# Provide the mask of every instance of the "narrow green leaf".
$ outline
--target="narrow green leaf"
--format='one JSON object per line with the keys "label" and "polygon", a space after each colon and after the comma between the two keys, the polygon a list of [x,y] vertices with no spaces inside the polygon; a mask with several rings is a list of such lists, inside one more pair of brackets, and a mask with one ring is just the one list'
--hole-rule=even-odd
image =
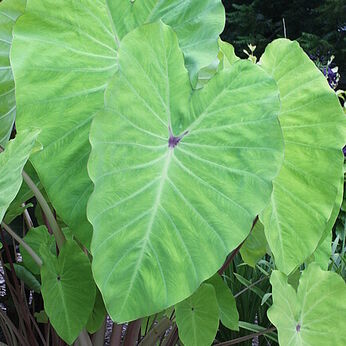
{"label": "narrow green leaf", "polygon": [[92,149],[88,169],[95,188],[88,205],[88,218],[95,228],[91,249],[93,257],[93,271],[95,280],[103,295],[107,310],[115,321],[124,322],[159,312],[191,295],[203,281],[212,276],[221,266],[229,252],[238,246],[248,235],[254,218],[268,203],[272,189],[271,181],[276,176],[282,161],[282,135],[277,118],[279,102],[276,84],[261,68],[247,61],[240,61],[231,68],[220,72],[203,88],[193,93],[176,36],[170,28],[161,22],[137,28],[123,39],[118,58],[119,70],[110,83],[106,95],[106,110],[95,117],[90,134]]}
{"label": "narrow green leaf", "polygon": [[218,305],[213,285],[204,283],[200,287],[193,295],[180,303],[176,305],[176,321],[178,328],[179,337],[185,346],[211,346],[216,335],[219,323],[219,312]]}
{"label": "narrow green leaf", "polygon": [[279,341],[280,345],[291,346],[340,345],[344,345],[346,341],[346,330],[344,327],[344,322],[346,318],[346,288],[345,283],[341,277],[334,273],[321,270],[317,264],[314,263],[309,265],[300,278],[299,285],[297,292],[287,282],[287,277],[278,271],[273,272],[271,278],[271,283],[273,287],[273,305],[268,311],[268,316],[271,321],[278,329]]}
{"label": "narrow green leaf", "polygon": [[283,39],[278,39],[268,45],[264,54],[261,59],[260,64],[276,81],[280,92],[281,108],[279,117],[283,132],[285,144],[285,160],[280,172],[274,181],[271,202],[261,216],[261,220],[265,227],[265,233],[277,266],[282,272],[289,274],[313,252],[322,236],[324,230],[331,215],[338,190],[340,180],[343,176],[343,157],[342,148],[346,141],[346,118],[341,108],[337,97],[322,74],[300,47],[298,43]]}
{"label": "narrow green leaf", "polygon": [[63,340],[69,344],[73,343],[87,323],[92,311],[95,299],[96,289],[93,281],[89,259],[74,241],[66,241],[57,259],[47,247],[41,247],[40,253],[43,260],[43,265],[41,269],[41,277],[42,285],[41,289],[44,302],[44,307],[52,325],[57,333]]}
{"label": "narrow green leaf", "polygon": [[12,130],[15,119],[16,111],[15,92],[15,88],[9,55],[12,43],[12,30],[15,23],[18,18],[25,10],[26,0],[5,0],[0,3],[0,144],[3,148],[6,146]]}
{"label": "narrow green leaf", "polygon": [[212,284],[215,290],[219,311],[219,316],[221,321],[223,325],[232,330],[239,331],[239,315],[237,310],[236,303],[231,291],[219,274],[215,274],[212,278],[206,282]]}
{"label": "narrow green leaf", "polygon": [[34,130],[28,130],[20,133],[14,140],[10,141],[4,152],[0,153],[0,221],[2,221],[6,211],[16,196],[22,183],[22,174],[23,168],[29,157],[38,135],[40,131]]}

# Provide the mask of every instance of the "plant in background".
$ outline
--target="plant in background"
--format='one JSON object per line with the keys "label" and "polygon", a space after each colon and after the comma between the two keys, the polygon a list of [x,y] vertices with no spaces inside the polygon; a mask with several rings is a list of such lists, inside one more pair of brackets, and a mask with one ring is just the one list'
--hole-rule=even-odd
{"label": "plant in background", "polygon": [[[269,44],[258,63],[251,45],[250,61],[237,58],[232,46],[218,39],[226,19],[221,0],[148,2],[116,0],[80,1],[7,0],[0,5],[0,29],[7,83],[1,84],[2,95],[13,95],[4,100],[0,126],[6,138],[0,158],[0,227],[18,242],[21,259],[17,255],[17,248],[3,236],[5,279],[15,308],[12,321],[4,312],[0,314],[7,344],[55,345],[60,343],[103,346],[108,315],[113,322],[110,345],[187,345],[236,344],[263,335],[272,343],[316,345],[318,339],[325,345],[340,345],[346,337],[341,324],[346,311],[346,288],[341,276],[328,270],[332,230],[342,202],[344,176],[342,147],[345,143],[345,118],[336,95],[320,72],[296,42],[281,38]],[[7,143],[15,116],[18,135]],[[250,300],[255,294],[255,307],[248,311]],[[344,248],[337,244],[332,256]],[[328,318],[336,312],[338,320]],[[244,329],[254,333],[244,336]]]}

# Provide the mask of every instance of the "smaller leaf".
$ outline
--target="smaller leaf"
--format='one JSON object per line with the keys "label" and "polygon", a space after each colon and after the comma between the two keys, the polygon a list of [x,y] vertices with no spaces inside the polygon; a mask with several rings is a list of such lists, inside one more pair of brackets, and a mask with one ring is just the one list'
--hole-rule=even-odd
{"label": "smaller leaf", "polygon": [[86,326],[87,331],[92,334],[99,330],[101,327],[106,317],[106,311],[102,297],[102,296],[99,290],[97,288],[96,292],[95,301],[93,309]]}
{"label": "smaller leaf", "polygon": [[86,325],[91,314],[94,305],[96,290],[92,275],[89,259],[74,241],[66,241],[61,250],[58,259],[53,255],[47,247],[41,247],[40,253],[43,260],[43,264],[41,271],[42,288],[41,289],[44,302],[44,307],[52,325],[60,337],[67,343],[72,344]]}
{"label": "smaller leaf", "polygon": [[[15,263],[13,263],[13,266],[17,277],[22,281],[23,281],[26,286],[30,289],[37,293],[40,293],[41,289],[41,285],[40,283],[32,273],[23,266]],[[11,270],[11,268],[9,264],[5,264],[5,267]]]}
{"label": "smaller leaf", "polygon": [[193,295],[176,305],[176,321],[178,328],[179,337],[185,346],[210,346],[212,343],[216,335],[219,323],[219,311],[215,291],[213,285],[204,283],[200,287]]}
{"label": "smaller leaf", "polygon": [[221,275],[216,274],[206,282],[213,285],[215,290],[217,302],[218,302],[219,314],[220,319],[223,325],[232,330],[239,331],[239,315],[237,310],[236,303],[231,291],[224,281],[220,276]]}
{"label": "smaller leaf", "polygon": [[[40,227],[30,229],[23,239],[34,251],[35,253],[39,254],[41,246],[45,246],[49,248],[53,252],[51,253],[56,254],[55,243],[53,236],[49,234],[48,229],[44,226],[38,226]],[[40,274],[40,268],[32,258],[29,253],[25,250],[20,243],[19,249],[20,247],[20,252],[22,256],[24,266],[28,269],[34,274]]]}
{"label": "smaller leaf", "polygon": [[250,266],[254,268],[259,259],[261,259],[266,253],[267,243],[262,223],[258,220],[255,225],[252,231],[244,243],[240,250],[240,253],[244,262]]}
{"label": "smaller leaf", "polygon": [[331,246],[332,240],[332,232],[330,232],[326,238],[324,240],[316,249],[312,256],[317,264],[322,268],[320,269],[327,270],[328,266],[331,255],[332,250]]}
{"label": "smaller leaf", "polygon": [[41,312],[36,312],[34,313],[34,317],[35,317],[37,322],[40,323],[48,323],[49,320],[47,315],[44,310],[39,311]]}
{"label": "smaller leaf", "polygon": [[271,282],[273,290],[273,305],[268,311],[268,317],[273,324],[277,327],[278,331],[280,345],[290,346],[315,345],[345,345],[346,337],[346,330],[344,327],[344,322],[346,318],[346,288],[345,283],[341,277],[335,273],[324,271],[315,263],[311,263],[306,270],[304,270],[300,279],[297,292],[288,284],[286,276],[278,271],[273,271],[271,278]]}

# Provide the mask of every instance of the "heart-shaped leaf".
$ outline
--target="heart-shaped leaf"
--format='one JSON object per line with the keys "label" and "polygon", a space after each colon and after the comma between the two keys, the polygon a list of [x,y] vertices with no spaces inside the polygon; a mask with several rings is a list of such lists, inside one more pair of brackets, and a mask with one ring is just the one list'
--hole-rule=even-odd
{"label": "heart-shaped leaf", "polygon": [[12,42],[12,33],[13,27],[17,19],[25,10],[26,0],[3,0],[0,5],[0,146],[5,147],[10,136],[15,119],[16,112],[15,89],[9,55]]}
{"label": "heart-shaped leaf", "polygon": [[0,154],[0,222],[2,221],[7,209],[16,196],[19,190],[23,180],[22,175],[23,168],[28,159],[36,141],[39,131],[35,130],[27,130],[19,134],[15,139],[10,141],[4,152]]}
{"label": "heart-shaped leaf", "polygon": [[338,190],[340,181],[343,176],[343,159],[342,148],[346,140],[346,120],[336,96],[321,73],[297,43],[284,39],[279,39],[269,44],[259,64],[276,80],[280,91],[281,109],[279,117],[283,132],[285,144],[285,160],[279,175],[274,179],[273,193],[270,204],[261,217],[263,223],[265,227],[265,233],[277,266],[281,271],[288,274],[312,254],[320,239],[331,215]]}
{"label": "heart-shaped leaf", "polygon": [[104,91],[111,77],[117,69],[117,51],[122,37],[130,30],[139,24],[162,18],[175,28],[187,57],[187,64],[193,74],[201,66],[207,65],[217,56],[217,40],[224,24],[224,11],[221,0],[202,0],[198,1],[172,0],[153,1],[105,0],[33,0],[28,3],[25,14],[20,18],[15,27],[11,59],[16,83],[17,111],[17,128],[22,129],[34,125],[42,130],[40,139],[45,149],[32,157],[32,162],[56,211],[80,241],[86,246],[90,245],[92,229],[86,218],[86,205],[93,188],[87,173],[87,161],[91,150],[88,139],[90,124],[95,113],[104,106]]}
{"label": "heart-shaped leaf", "polygon": [[41,290],[44,302],[44,307],[52,325],[60,337],[69,344],[73,343],[81,331],[86,326],[88,319],[92,312],[94,304],[96,290],[92,275],[89,259],[74,241],[67,241],[62,248],[57,259],[50,251],[48,247],[41,247],[40,252],[43,261],[43,265],[41,269],[41,275],[42,285]]}
{"label": "heart-shaped leaf", "polygon": [[193,93],[176,36],[172,30],[162,23],[154,23],[133,31],[123,39],[119,53],[119,71],[111,82],[106,95],[106,110],[95,117],[90,136],[92,147],[88,170],[96,188],[88,203],[88,217],[94,227],[92,246],[94,277],[102,293],[108,311],[115,321],[122,322],[161,311],[191,295],[204,280],[210,277],[219,269],[229,252],[242,242],[249,232],[254,218],[265,206],[269,199],[272,189],[271,181],[277,173],[282,161],[282,137],[277,117],[279,102],[276,84],[262,69],[248,61],[236,62],[232,68],[216,75],[205,88]]}
{"label": "heart-shaped leaf", "polygon": [[176,321],[178,328],[179,337],[185,346],[208,346],[212,344],[217,332],[219,321],[219,312],[214,287],[210,284],[204,283],[193,295],[180,303],[176,305]]}
{"label": "heart-shaped leaf", "polygon": [[278,271],[274,271],[271,276],[271,283],[273,287],[273,305],[268,311],[268,316],[272,323],[277,327],[280,345],[291,346],[340,345],[344,345],[346,340],[346,332],[344,325],[346,314],[346,287],[342,278],[335,273],[322,271],[317,264],[311,263],[303,273],[300,279],[297,292],[287,282],[287,277]]}

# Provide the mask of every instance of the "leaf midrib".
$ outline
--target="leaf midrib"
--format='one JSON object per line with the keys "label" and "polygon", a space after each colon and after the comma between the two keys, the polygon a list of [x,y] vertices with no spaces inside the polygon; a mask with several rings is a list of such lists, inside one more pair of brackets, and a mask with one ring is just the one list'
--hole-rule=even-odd
{"label": "leaf midrib", "polygon": [[163,167],[161,176],[155,200],[152,210],[150,218],[144,238],[143,243],[140,254],[139,254],[137,262],[132,274],[130,283],[127,292],[120,310],[119,314],[121,314],[123,310],[127,303],[128,298],[131,292],[133,286],[144,255],[147,245],[150,240],[150,236],[157,212],[160,205],[160,202],[164,186],[168,178],[168,172],[169,168],[172,158],[174,149],[168,148],[167,155]]}

